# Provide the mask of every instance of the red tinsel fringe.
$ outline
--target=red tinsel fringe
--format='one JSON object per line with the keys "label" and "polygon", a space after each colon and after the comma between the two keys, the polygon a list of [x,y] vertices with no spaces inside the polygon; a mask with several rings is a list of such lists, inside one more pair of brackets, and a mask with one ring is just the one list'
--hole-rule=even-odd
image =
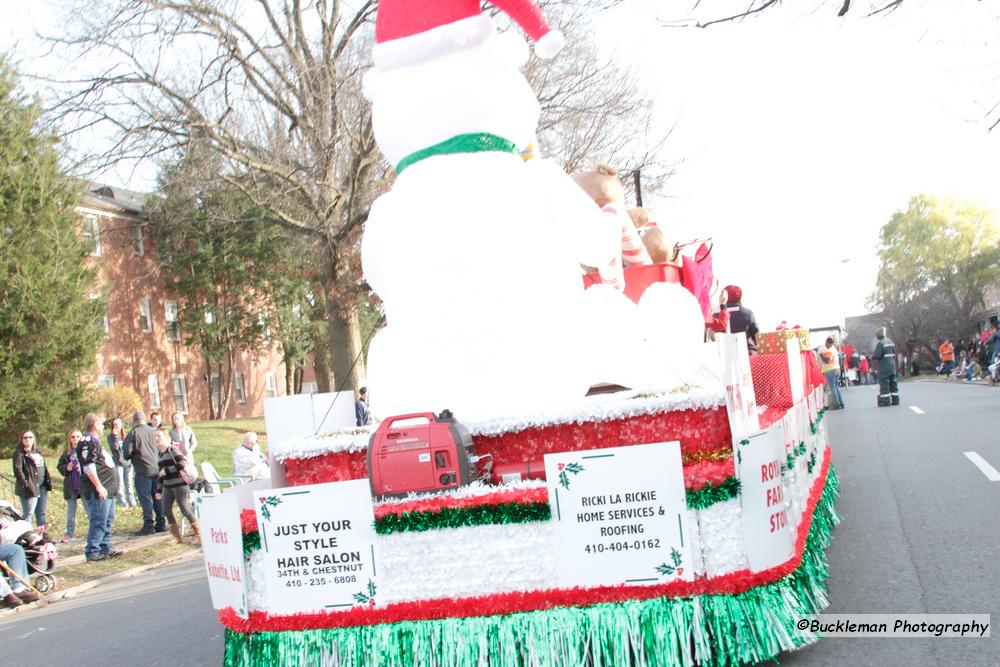
{"label": "red tinsel fringe", "polygon": [[547,488],[536,488],[499,490],[488,494],[457,498],[446,496],[427,498],[412,501],[397,503],[377,503],[374,508],[375,517],[379,518],[390,515],[401,515],[408,512],[437,512],[449,508],[463,508],[506,503],[519,503],[528,504],[548,501]]}
{"label": "red tinsel fringe", "polygon": [[800,565],[814,513],[824,489],[830,465],[831,451],[828,446],[824,453],[821,471],[814,483],[798,534],[793,557],[781,565],[756,573],[744,570],[691,582],[678,581],[654,586],[622,586],[501,593],[487,596],[453,599],[439,599],[399,603],[380,608],[358,607],[343,612],[270,615],[265,612],[251,611],[248,619],[242,619],[230,608],[218,611],[220,621],[231,630],[244,633],[334,628],[420,620],[429,620],[527,612],[566,606],[583,606],[659,597],[676,597],[700,595],[734,595],[775,581],[790,574]]}
{"label": "red tinsel fringe", "polygon": [[[714,409],[674,411],[601,422],[574,423],[527,429],[516,433],[507,433],[497,436],[478,436],[473,438],[477,453],[492,454],[495,465],[541,460],[545,454],[569,451],[584,451],[593,449],[679,440],[683,453],[718,451],[731,451],[731,433],[725,408]],[[360,451],[329,453],[309,458],[285,460],[286,475],[291,486],[367,478],[366,452]],[[714,481],[718,483],[734,473],[730,462],[727,466],[698,468],[686,482],[687,487],[696,489]]]}
{"label": "red tinsel fringe", "polygon": [[244,509],[240,511],[241,530],[243,534],[246,534],[258,531],[258,525],[255,510],[251,509]]}

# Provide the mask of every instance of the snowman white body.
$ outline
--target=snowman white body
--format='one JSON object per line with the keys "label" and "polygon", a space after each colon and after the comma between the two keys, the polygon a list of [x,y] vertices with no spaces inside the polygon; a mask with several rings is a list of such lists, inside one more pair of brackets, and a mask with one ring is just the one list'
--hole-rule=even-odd
{"label": "snowman white body", "polygon": [[[368,377],[374,408],[382,415],[450,409],[463,418],[526,414],[579,401],[592,383],[608,379],[593,376],[592,358],[606,357],[609,344],[619,348],[622,341],[594,340],[588,333],[603,316],[588,305],[580,275],[580,264],[598,265],[609,242],[593,202],[555,165],[543,159],[524,160],[515,152],[492,151],[435,155],[414,162],[399,174],[392,189],[373,204],[361,243],[364,277],[384,303],[388,326],[373,339],[368,355]],[[375,136],[384,154],[394,165],[412,154],[460,135],[487,132],[522,148],[532,142],[539,115],[539,104],[519,69],[528,55],[522,40],[510,34],[492,34],[480,44],[409,66],[368,73],[366,92],[372,100]],[[638,346],[628,346],[633,363],[621,358],[623,368],[636,365]]]}

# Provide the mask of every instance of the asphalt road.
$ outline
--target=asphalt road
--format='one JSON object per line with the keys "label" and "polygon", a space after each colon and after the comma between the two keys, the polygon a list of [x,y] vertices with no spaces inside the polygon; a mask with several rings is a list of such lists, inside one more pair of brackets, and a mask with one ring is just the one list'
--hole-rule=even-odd
{"label": "asphalt road", "polygon": [[[827,413],[834,461],[841,479],[841,496],[837,507],[845,521],[836,529],[829,551],[831,605],[825,613],[991,613],[993,621],[1000,621],[1000,578],[996,577],[1000,546],[1000,482],[991,482],[963,453],[972,450],[1000,470],[1000,389],[958,383],[908,382],[901,385],[901,407],[876,408],[876,387],[851,387],[845,394],[847,410]],[[865,665],[921,667],[933,665],[1000,665],[1000,631],[994,630],[992,639],[932,639],[826,638],[812,646],[781,658],[781,665]]]}
{"label": "asphalt road", "polygon": [[0,664],[21,667],[32,665],[67,665],[119,667],[218,667],[222,664],[224,645],[223,629],[212,608],[202,560],[197,559],[186,563],[165,568],[124,581],[99,587],[72,600],[58,602],[48,607],[14,615],[0,623]]}
{"label": "asphalt road", "polygon": [[[837,507],[844,518],[829,548],[831,613],[989,613],[1000,620],[1000,579],[996,575],[1000,544],[1000,481],[992,482],[963,453],[972,450],[1000,470],[1000,390],[957,383],[918,382],[901,385],[902,407],[876,409],[874,387],[852,387],[845,395],[847,410],[826,415],[843,493]],[[105,665],[109,667],[175,665],[216,667],[222,663],[223,631],[212,610],[201,562],[195,561],[101,588],[82,596],[0,622],[1,663],[13,665],[48,664]],[[781,665],[866,665],[920,667],[935,665],[1000,665],[1000,641],[993,639],[875,639],[827,638],[807,649],[781,656]]]}

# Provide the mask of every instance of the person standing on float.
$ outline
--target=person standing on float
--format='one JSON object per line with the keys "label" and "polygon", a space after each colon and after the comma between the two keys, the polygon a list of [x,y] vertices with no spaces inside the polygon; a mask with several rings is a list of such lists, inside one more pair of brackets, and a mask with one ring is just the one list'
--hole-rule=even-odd
{"label": "person standing on float", "polygon": [[884,328],[880,328],[875,335],[878,341],[871,359],[877,362],[877,367],[879,386],[879,393],[877,405],[881,407],[892,405],[900,405],[897,382],[896,353],[895,345],[887,336]]}

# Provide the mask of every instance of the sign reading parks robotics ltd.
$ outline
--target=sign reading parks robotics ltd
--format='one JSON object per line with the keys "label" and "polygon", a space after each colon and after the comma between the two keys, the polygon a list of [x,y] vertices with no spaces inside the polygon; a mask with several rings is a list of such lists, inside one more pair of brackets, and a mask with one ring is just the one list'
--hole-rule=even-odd
{"label": "sign reading parks robotics ltd", "polygon": [[679,442],[673,442],[551,454],[544,456],[552,519],[556,524],[557,554],[561,586],[651,585],[679,579],[690,581],[694,577],[680,447]]}
{"label": "sign reading parks robotics ltd", "polygon": [[274,489],[260,492],[254,497],[266,585],[268,611],[277,614],[316,611],[337,611],[360,605],[374,604],[377,592],[374,516],[368,479]]}
{"label": "sign reading parks robotics ltd", "polygon": [[236,496],[232,494],[201,495],[197,498],[199,518],[201,529],[201,541],[212,603],[215,609],[231,608],[241,618],[248,618],[246,599],[246,577],[242,534],[240,522],[240,512]]}

